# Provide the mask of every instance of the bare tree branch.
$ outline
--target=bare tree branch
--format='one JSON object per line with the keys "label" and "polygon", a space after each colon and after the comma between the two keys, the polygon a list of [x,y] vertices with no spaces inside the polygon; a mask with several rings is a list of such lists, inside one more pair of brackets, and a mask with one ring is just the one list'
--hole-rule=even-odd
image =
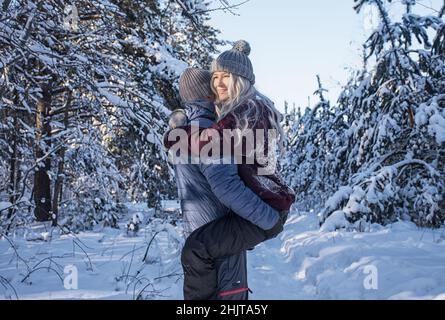
{"label": "bare tree branch", "polygon": [[233,5],[229,5],[226,1],[220,0],[221,6],[219,7],[206,10],[200,10],[192,12],[190,13],[193,14],[199,14],[208,12],[221,11],[227,11],[234,15],[240,16],[239,15],[231,9],[237,9],[241,6],[245,4],[251,0],[246,0],[242,2]]}

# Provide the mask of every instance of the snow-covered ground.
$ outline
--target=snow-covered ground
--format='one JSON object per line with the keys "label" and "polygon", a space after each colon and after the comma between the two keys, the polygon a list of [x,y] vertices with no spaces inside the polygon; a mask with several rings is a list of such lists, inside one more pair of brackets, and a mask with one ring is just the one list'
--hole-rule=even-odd
{"label": "snow-covered ground", "polygon": [[[171,224],[165,224],[158,218],[148,225],[143,225],[136,235],[127,234],[126,224],[134,214],[143,212],[145,223],[154,213],[143,205],[131,206],[128,214],[129,218],[122,221],[119,229],[104,228],[89,232],[83,232],[76,235],[54,235],[50,241],[27,241],[22,238],[35,238],[34,235],[27,234],[8,239],[16,245],[14,250],[8,240],[0,240],[0,299],[10,298],[15,299],[17,292],[18,299],[134,299],[138,297],[145,299],[180,299],[182,295],[182,270],[179,259],[182,246],[181,236]],[[77,272],[77,289],[75,289],[75,280]]]}
{"label": "snow-covered ground", "polygon": [[445,229],[435,230],[419,229],[413,223],[399,222],[386,227],[375,225],[369,231],[364,233],[341,231],[319,231],[316,214],[294,215],[290,217],[283,233],[279,238],[260,245],[251,253],[249,262],[250,284],[254,292],[251,299],[445,299]]}
{"label": "snow-covered ground", "polygon": [[[362,233],[342,231],[319,231],[316,214],[294,214],[289,219],[284,232],[277,238],[262,244],[248,253],[249,285],[253,291],[250,299],[445,299],[445,229],[433,230],[420,229],[408,222],[401,222],[385,227],[373,226],[368,232]],[[107,228],[73,235],[53,235],[52,239],[28,241],[21,235],[12,238],[0,240],[0,299],[7,299],[80,299],[182,299],[182,271],[179,260],[181,247],[181,227],[165,224],[155,219],[152,223],[143,226],[136,236],[127,235],[124,220],[120,230]],[[129,217],[138,212],[144,212],[145,222],[153,212],[143,206],[133,206],[129,210]],[[150,243],[145,261],[142,260]],[[77,290],[75,287],[77,274]]]}

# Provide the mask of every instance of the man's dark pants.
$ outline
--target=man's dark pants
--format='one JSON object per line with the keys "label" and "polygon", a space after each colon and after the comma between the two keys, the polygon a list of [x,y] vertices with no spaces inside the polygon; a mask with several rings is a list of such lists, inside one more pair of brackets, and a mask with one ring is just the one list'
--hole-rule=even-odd
{"label": "man's dark pants", "polygon": [[[182,251],[181,260],[184,271],[184,300],[230,299],[245,300],[248,294],[246,264],[246,251],[267,240],[276,236],[283,230],[283,226],[287,216],[279,221],[271,233],[264,230],[235,214],[231,214],[213,221],[195,230],[187,239]],[[232,260],[233,264],[222,268],[222,264],[230,264]],[[231,281],[223,281],[224,277]]]}

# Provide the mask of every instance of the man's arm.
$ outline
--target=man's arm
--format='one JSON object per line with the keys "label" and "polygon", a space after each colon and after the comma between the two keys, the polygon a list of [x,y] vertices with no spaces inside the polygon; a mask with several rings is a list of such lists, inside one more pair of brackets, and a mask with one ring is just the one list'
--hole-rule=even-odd
{"label": "man's arm", "polygon": [[265,202],[249,188],[246,186],[239,176],[237,165],[231,164],[200,164],[201,171],[211,186],[212,191],[221,203],[243,218],[251,222],[264,230],[268,230],[275,226],[279,218],[279,213]]}

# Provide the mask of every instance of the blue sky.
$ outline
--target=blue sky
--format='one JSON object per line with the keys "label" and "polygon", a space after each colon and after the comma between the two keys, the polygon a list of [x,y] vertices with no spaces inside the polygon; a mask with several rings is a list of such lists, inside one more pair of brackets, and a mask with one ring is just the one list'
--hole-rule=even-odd
{"label": "blue sky", "polygon": [[[302,106],[308,105],[308,96],[312,105],[318,100],[312,94],[317,88],[316,75],[319,74],[324,86],[329,90],[328,97],[335,101],[342,86],[346,83],[351,70],[361,66],[361,46],[369,32],[368,26],[372,24],[372,20],[377,21],[376,14],[369,9],[358,15],[353,9],[354,0],[251,0],[235,11],[239,16],[217,11],[211,14],[213,26],[221,30],[221,37],[226,40],[235,41],[239,39],[247,40],[252,46],[251,58],[257,80],[256,87],[272,99],[280,110],[284,110],[284,100]],[[441,6],[442,0],[422,0],[421,4],[437,8]],[[418,7],[423,11],[435,13],[423,7]],[[231,3],[242,2],[235,0]]]}

